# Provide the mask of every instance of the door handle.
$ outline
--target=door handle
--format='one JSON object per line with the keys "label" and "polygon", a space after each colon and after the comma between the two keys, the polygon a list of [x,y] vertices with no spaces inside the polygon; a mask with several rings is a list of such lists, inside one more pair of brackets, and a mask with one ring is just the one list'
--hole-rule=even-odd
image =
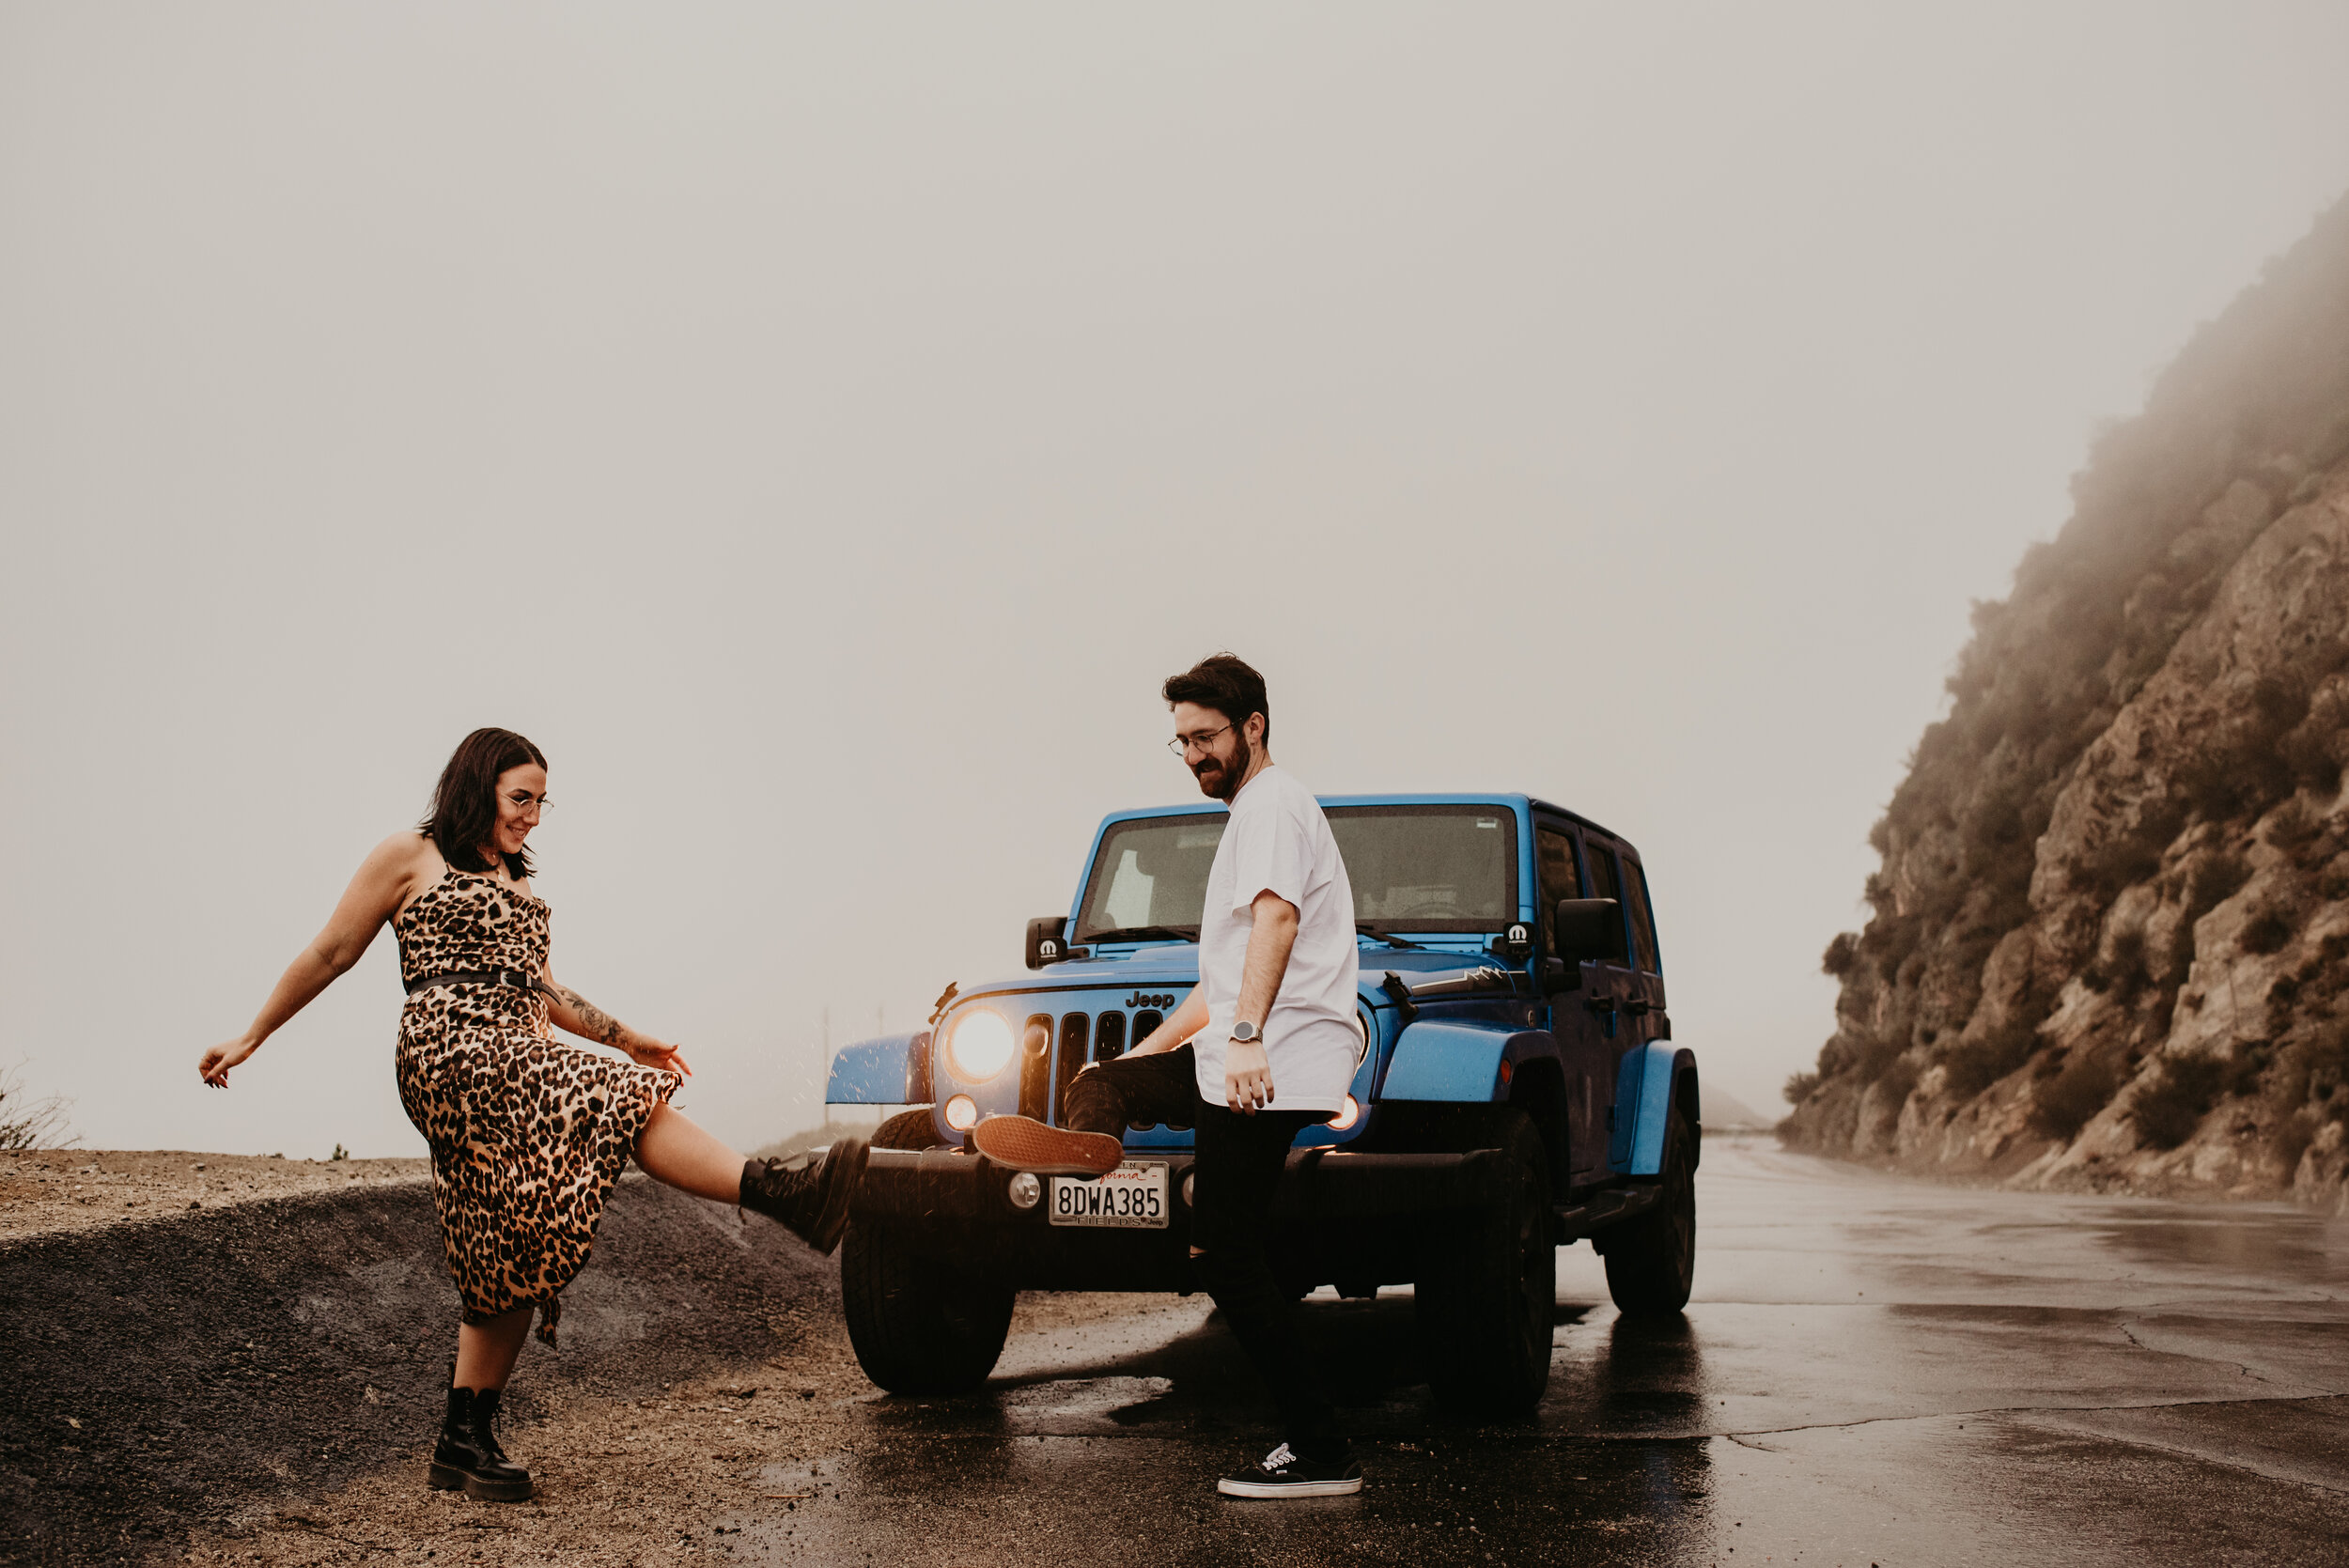
{"label": "door handle", "polygon": [[1588,1009],[1595,1013],[1608,1013],[1615,1011],[1617,1006],[1616,1000],[1610,994],[1596,994],[1586,999],[1585,1005]]}
{"label": "door handle", "polygon": [[1625,1001],[1625,1009],[1635,1017],[1647,1015],[1654,1010],[1652,1003],[1644,999],[1634,998]]}

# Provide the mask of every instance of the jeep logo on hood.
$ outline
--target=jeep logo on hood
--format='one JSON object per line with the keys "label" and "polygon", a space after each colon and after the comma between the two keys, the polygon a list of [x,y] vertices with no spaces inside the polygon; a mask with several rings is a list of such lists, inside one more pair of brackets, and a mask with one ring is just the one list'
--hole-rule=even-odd
{"label": "jeep logo on hood", "polygon": [[1176,1000],[1172,994],[1157,993],[1144,993],[1137,991],[1126,1000],[1124,1005],[1130,1008],[1167,1008],[1174,1005]]}

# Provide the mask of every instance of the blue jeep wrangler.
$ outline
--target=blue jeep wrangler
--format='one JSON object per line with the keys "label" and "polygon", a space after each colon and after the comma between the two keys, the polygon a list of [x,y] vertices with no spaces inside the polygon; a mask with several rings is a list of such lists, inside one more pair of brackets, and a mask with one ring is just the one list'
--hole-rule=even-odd
{"label": "blue jeep wrangler", "polygon": [[[1284,1285],[1369,1297],[1383,1283],[1411,1283],[1434,1390],[1450,1405],[1499,1414],[1537,1401],[1549,1374],[1557,1245],[1588,1236],[1603,1255],[1611,1296],[1627,1314],[1676,1314],[1691,1289],[1700,1127],[1696,1063],[1672,1038],[1645,877],[1633,846],[1579,815],[1519,794],[1327,797],[1322,802],[1350,874],[1362,948],[1359,1063],[1343,1113],[1299,1136],[1274,1207]],[[1026,977],[945,990],[926,1031],[845,1047],[832,1063],[830,1103],[916,1106],[882,1123],[842,1249],[843,1296],[850,1339],[868,1376],[892,1392],[946,1393],[977,1387],[998,1360],[1018,1290],[1189,1290],[1190,1128],[1133,1126],[1123,1169],[1097,1183],[1009,1172],[966,1147],[982,1116],[1016,1112],[1054,1123],[1074,1076],[1148,1036],[1196,984],[1196,927],[1226,811],[1196,805],[1112,815],[1100,825],[1071,913],[1029,923]]]}

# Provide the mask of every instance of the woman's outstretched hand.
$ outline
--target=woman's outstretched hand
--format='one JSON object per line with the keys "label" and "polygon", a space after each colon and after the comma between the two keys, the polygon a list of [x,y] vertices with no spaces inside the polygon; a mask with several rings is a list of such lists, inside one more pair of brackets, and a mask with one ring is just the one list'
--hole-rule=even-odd
{"label": "woman's outstretched hand", "polygon": [[199,1063],[199,1072],[203,1080],[214,1087],[226,1088],[229,1069],[248,1059],[257,1048],[258,1042],[241,1039],[211,1048],[203,1054]]}
{"label": "woman's outstretched hand", "polygon": [[632,1033],[630,1039],[623,1048],[639,1065],[678,1072],[689,1078],[693,1075],[677,1046]]}

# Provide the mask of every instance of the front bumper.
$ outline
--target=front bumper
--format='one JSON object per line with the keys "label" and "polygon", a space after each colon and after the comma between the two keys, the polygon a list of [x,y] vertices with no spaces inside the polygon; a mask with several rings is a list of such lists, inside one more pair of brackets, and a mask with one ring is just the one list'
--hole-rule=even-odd
{"label": "front bumper", "polygon": [[[958,1148],[918,1151],[875,1149],[851,1210],[853,1221],[906,1233],[950,1265],[1024,1289],[1156,1290],[1194,1288],[1190,1257],[1190,1212],[1183,1198],[1184,1180],[1195,1162],[1190,1151],[1136,1151],[1129,1157],[1169,1165],[1170,1224],[1162,1228],[1127,1229],[1051,1225],[1043,1203],[1022,1210],[1008,1196],[1012,1170]],[[1440,1218],[1500,1202],[1506,1172],[1498,1151],[1437,1154],[1379,1154],[1316,1148],[1291,1151],[1271,1211],[1276,1234],[1273,1252],[1320,1281],[1361,1271],[1406,1280],[1411,1245]]]}

